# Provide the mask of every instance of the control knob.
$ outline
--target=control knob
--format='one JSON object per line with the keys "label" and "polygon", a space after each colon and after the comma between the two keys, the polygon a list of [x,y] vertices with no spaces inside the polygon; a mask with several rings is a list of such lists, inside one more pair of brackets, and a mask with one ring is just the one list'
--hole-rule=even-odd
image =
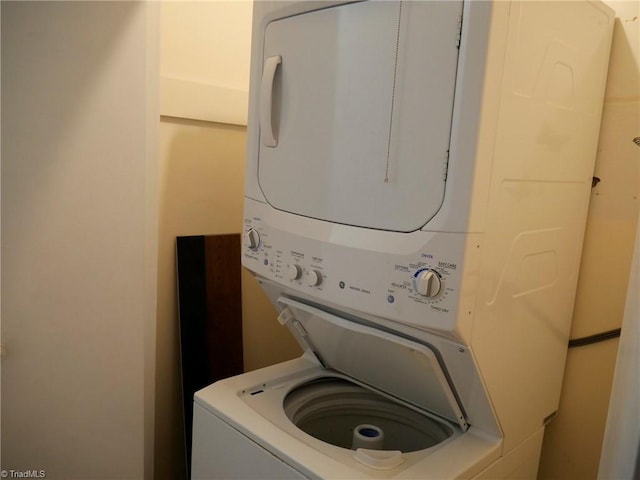
{"label": "control knob", "polygon": [[414,276],[415,291],[421,295],[430,298],[437,296],[441,289],[442,283],[440,276],[435,270],[425,269],[417,272]]}
{"label": "control knob", "polygon": [[286,275],[289,280],[296,280],[301,278],[302,274],[302,268],[297,264],[288,264],[286,267]]}
{"label": "control knob", "polygon": [[259,232],[253,228],[250,228],[245,234],[245,236],[249,249],[253,251],[258,251],[260,246],[261,241]]}
{"label": "control knob", "polygon": [[312,270],[308,270],[305,274],[305,281],[307,285],[311,287],[320,285],[322,281],[322,274],[319,270],[311,269]]}

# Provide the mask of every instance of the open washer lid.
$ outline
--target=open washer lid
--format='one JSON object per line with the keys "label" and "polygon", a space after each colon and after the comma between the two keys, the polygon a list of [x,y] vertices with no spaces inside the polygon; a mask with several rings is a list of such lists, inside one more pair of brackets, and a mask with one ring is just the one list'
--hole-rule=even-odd
{"label": "open washer lid", "polygon": [[335,370],[403,400],[421,409],[438,415],[459,424],[464,432],[469,428],[466,419],[441,365],[436,352],[432,347],[365,325],[351,321],[289,298],[280,297],[278,301],[284,308],[279,317],[280,322],[287,325],[304,350],[312,352],[324,366]]}

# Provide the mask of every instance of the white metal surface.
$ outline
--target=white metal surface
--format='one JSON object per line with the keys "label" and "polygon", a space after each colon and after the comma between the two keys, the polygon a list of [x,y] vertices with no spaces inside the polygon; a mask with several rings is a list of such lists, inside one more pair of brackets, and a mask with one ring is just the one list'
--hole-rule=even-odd
{"label": "white metal surface", "polygon": [[[326,376],[327,372],[314,360],[306,356],[298,359],[221,381],[198,392],[195,399],[196,405],[203,408],[195,410],[206,415],[208,424],[224,423],[235,431],[229,438],[244,437],[244,442],[226,444],[226,436],[215,440],[217,448],[195,449],[193,460],[194,478],[254,478],[273,477],[281,470],[282,462],[292,467],[305,478],[422,478],[426,480],[448,478],[468,478],[478,474],[499,458],[500,437],[487,435],[481,430],[473,427],[463,434],[458,428],[454,435],[441,444],[425,450],[404,454],[402,463],[396,468],[385,471],[376,471],[363,466],[355,457],[355,451],[330,445],[306,434],[293,425],[286,416],[282,407],[286,394],[294,387],[312,379]],[[249,474],[243,475],[236,472],[246,472],[249,467],[240,464],[251,462],[252,453],[256,444],[265,450],[257,462],[261,463],[266,453],[272,457],[263,467],[262,476]],[[223,465],[226,470],[218,470],[217,465]],[[198,437],[208,435],[203,431]],[[234,462],[239,470],[234,471]],[[234,453],[228,452],[233,447]]]}
{"label": "white metal surface", "polygon": [[[343,307],[386,318],[427,331],[433,331],[467,344],[471,336],[471,318],[468,313],[472,308],[475,297],[463,276],[463,270],[468,273],[466,281],[474,281],[470,273],[475,271],[481,257],[481,236],[477,234],[439,233],[420,231],[405,234],[394,232],[383,232],[323,222],[278,211],[265,204],[247,199],[245,205],[253,214],[245,219],[245,227],[254,229],[260,235],[262,247],[256,251],[245,249],[243,253],[243,265],[262,277],[271,279],[289,288],[315,297],[322,302],[330,302]],[[441,275],[442,283],[439,295],[433,298],[422,296],[414,290],[414,275],[422,268],[433,268]],[[322,274],[322,283],[310,287],[305,281],[305,273],[316,270]],[[291,280],[288,276],[288,265],[297,265],[303,272],[299,278]]]}
{"label": "white metal surface", "polygon": [[505,53],[490,182],[483,235],[483,250],[472,331],[471,346],[505,434],[505,451],[514,448],[540,427],[558,408],[593,170],[596,152],[613,22],[612,11],[602,4],[591,2],[513,2],[506,20]]}
{"label": "white metal surface", "polygon": [[335,370],[397,398],[401,399],[425,411],[431,412],[456,423],[465,431],[468,427],[467,420],[437,357],[438,353],[434,346],[394,334],[334,315],[301,302],[281,297],[278,301],[284,308],[280,316],[286,318],[286,323],[306,350],[311,350],[326,368]]}
{"label": "white metal surface", "polygon": [[306,477],[259,445],[250,440],[225,422],[211,414],[212,413],[197,403],[194,406],[193,449],[193,458],[191,478],[195,480],[207,480],[227,478],[284,479],[302,478]]}
{"label": "white metal surface", "polygon": [[[450,109],[451,130],[434,130],[449,149],[446,182],[432,155],[424,156],[429,167],[410,169],[413,180],[396,185],[409,197],[420,199],[414,204],[384,196],[378,189],[389,185],[362,162],[361,153],[340,158],[343,151],[379,151],[383,104],[361,123],[339,129],[337,136],[355,142],[353,150],[333,138],[334,91],[313,90],[314,98],[289,91],[285,76],[289,51],[271,49],[276,23],[294,32],[298,20],[345,11],[369,11],[368,3],[335,7],[311,14],[299,14],[345,2],[257,2],[254,17],[254,51],[249,123],[243,264],[256,274],[274,305],[284,296],[289,307],[297,302],[325,312],[306,324],[309,308],[292,308],[294,337],[311,336],[311,341],[299,338],[308,351],[303,359],[225,381],[201,392],[198,401],[214,415],[306,476],[327,478],[380,476],[353,464],[352,454],[301,436],[294,425],[282,419],[281,399],[300,371],[321,375],[322,368],[310,361],[317,335],[329,335],[319,341],[334,360],[350,349],[341,350],[334,327],[350,333],[362,324],[388,334],[428,343],[471,429],[397,470],[385,473],[386,477],[454,478],[480,475],[484,478],[535,478],[545,421],[557,409],[597,138],[613,20],[610,10],[596,2],[465,2],[459,52],[455,56],[455,99],[442,95]],[[424,151],[422,127],[430,122],[415,112],[424,112],[423,96],[438,89],[420,90],[415,82],[401,82],[399,106],[393,117],[411,134],[390,136],[401,155]],[[282,54],[282,80],[274,79],[272,116],[279,146],[262,147],[257,119],[263,59]],[[391,373],[369,362],[384,378],[366,370],[367,355],[354,353],[354,358],[329,364],[398,395]],[[387,73],[391,27],[388,13],[381,13],[380,39],[383,43],[379,65],[370,64],[362,71]],[[400,23],[402,32],[412,32],[411,21],[426,22],[422,8],[454,8],[452,2],[402,2],[413,14]],[[394,88],[383,75],[349,99],[362,105],[370,95]],[[397,65],[411,65],[420,54],[400,34]],[[330,54],[324,54],[321,84],[337,73]],[[406,350],[388,348],[389,365],[406,363]],[[292,135],[301,142],[281,157],[276,154]],[[455,20],[450,36],[455,44],[459,30],[456,16],[431,16]],[[414,80],[432,74],[433,65],[422,65]],[[344,119],[362,113],[348,101]],[[404,374],[423,378],[425,370],[406,368]],[[368,31],[362,38],[374,46],[378,37]],[[435,195],[422,197],[418,183]],[[306,115],[290,113],[304,103]],[[346,321],[329,327],[333,315]],[[399,3],[386,3],[382,10],[399,7]],[[327,24],[340,27],[339,15]]]}

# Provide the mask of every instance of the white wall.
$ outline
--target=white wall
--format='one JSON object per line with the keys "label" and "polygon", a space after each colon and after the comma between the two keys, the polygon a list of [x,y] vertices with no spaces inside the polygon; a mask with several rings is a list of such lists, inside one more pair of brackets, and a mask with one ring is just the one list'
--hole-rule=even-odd
{"label": "white wall", "polygon": [[157,7],[140,2],[2,2],[2,337],[8,353],[2,361],[2,469],[44,469],[48,478],[114,479],[153,478],[153,396],[155,332],[156,218],[157,210],[155,164],[157,113]]}

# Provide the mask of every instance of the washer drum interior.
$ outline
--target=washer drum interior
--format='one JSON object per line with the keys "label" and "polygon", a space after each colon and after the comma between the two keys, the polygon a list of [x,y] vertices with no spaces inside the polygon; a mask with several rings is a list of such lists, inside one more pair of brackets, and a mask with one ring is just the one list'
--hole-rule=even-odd
{"label": "washer drum interior", "polygon": [[347,449],[391,450],[406,453],[422,450],[441,443],[453,434],[453,428],[445,422],[435,417],[427,416],[364,387],[340,378],[325,377],[304,384],[292,390],[284,399],[284,410],[291,422],[304,432],[324,442]]}

